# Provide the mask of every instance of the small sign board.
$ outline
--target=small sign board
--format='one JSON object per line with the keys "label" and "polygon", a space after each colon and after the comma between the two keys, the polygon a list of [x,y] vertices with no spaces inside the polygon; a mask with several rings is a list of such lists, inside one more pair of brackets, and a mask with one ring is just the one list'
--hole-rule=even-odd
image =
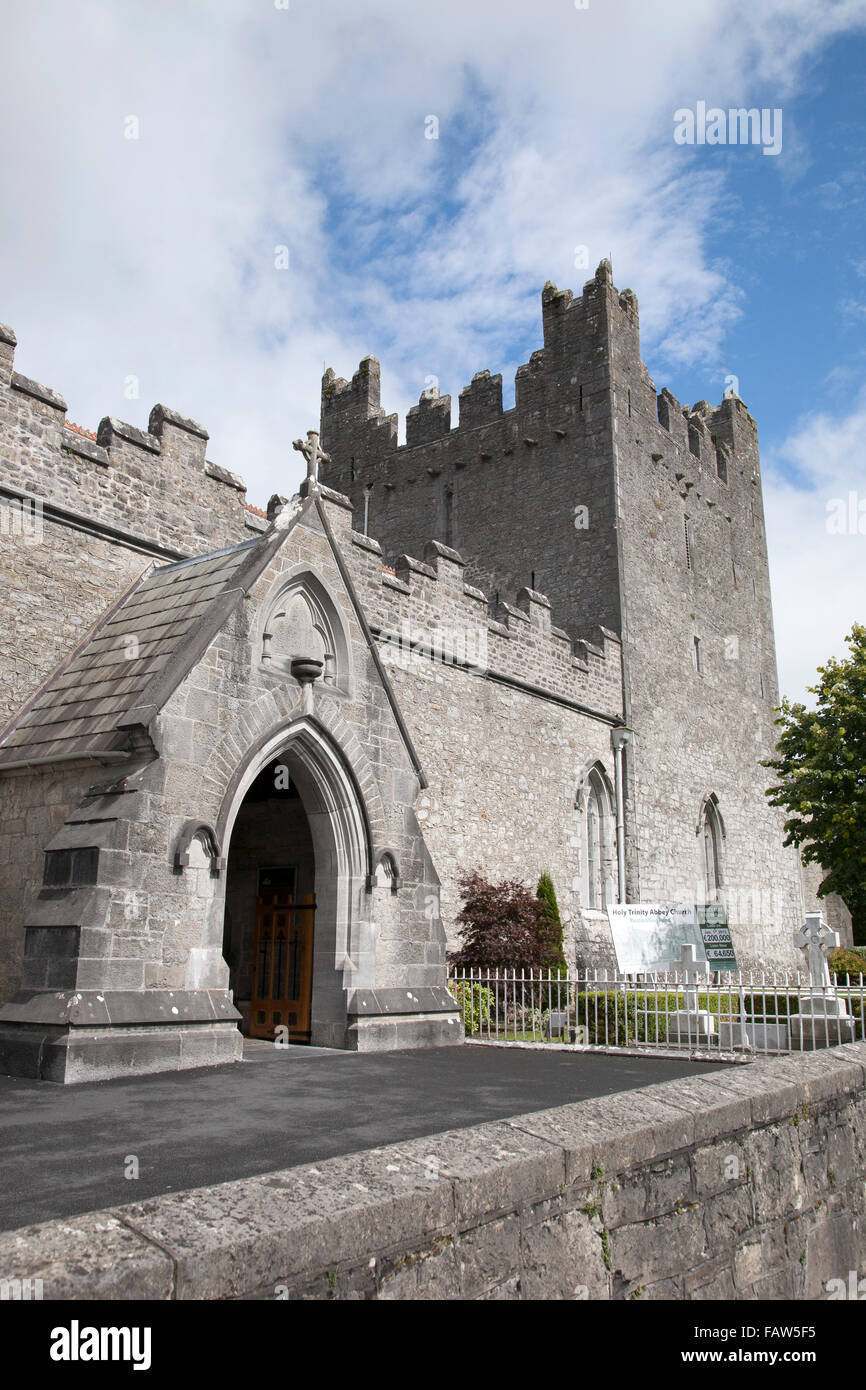
{"label": "small sign board", "polygon": [[736,971],[738,967],[726,909],[722,904],[698,905],[697,910],[698,924],[702,939],[706,958],[711,970],[718,971]]}
{"label": "small sign board", "polygon": [[683,945],[695,945],[695,964],[708,967],[713,971],[734,971],[738,969],[726,908],[721,903],[708,905],[651,903],[608,905],[607,912],[618,965],[621,972],[627,974],[649,974],[676,970],[681,967]]}
{"label": "small sign board", "polygon": [[628,974],[659,973],[680,968],[682,946],[690,944],[696,947],[696,963],[702,965],[707,962],[695,906],[691,904],[656,904],[617,904],[608,906],[607,910],[619,971]]}

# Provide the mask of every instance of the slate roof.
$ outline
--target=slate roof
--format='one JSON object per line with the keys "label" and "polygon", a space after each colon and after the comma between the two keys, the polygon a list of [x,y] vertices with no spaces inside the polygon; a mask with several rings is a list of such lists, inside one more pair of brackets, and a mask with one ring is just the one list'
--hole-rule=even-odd
{"label": "slate roof", "polygon": [[225,618],[226,600],[232,608],[251,577],[249,563],[257,573],[273,552],[274,542],[269,534],[219,552],[153,569],[101,620],[67,662],[60,666],[16,717],[0,740],[0,767],[20,760],[61,758],[121,750],[128,745],[128,734],[121,726],[129,713],[150,706],[158,709],[157,689],[163,703],[170,690],[162,689],[169,665],[189,654],[188,670]]}
{"label": "slate roof", "polygon": [[148,571],[109,611],[0,734],[0,773],[10,766],[86,757],[111,761],[131,749],[132,730],[147,726],[203,654],[230,614],[298,524],[305,520],[323,532],[367,643],[398,728],[422,787],[428,786],[386,670],[380,658],[349,571],[334,538],[320,496],[335,498],[345,507],[348,501],[322,487],[301,495],[283,508],[270,529],[236,546]]}

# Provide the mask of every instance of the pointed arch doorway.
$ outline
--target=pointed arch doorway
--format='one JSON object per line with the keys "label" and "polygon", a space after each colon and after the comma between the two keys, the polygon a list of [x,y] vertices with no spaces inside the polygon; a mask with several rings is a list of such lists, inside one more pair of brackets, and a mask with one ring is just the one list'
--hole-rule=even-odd
{"label": "pointed arch doorway", "polygon": [[372,978],[372,933],[368,920],[369,831],[359,791],[332,740],[306,716],[291,729],[262,740],[232,781],[219,822],[227,866],[223,949],[243,1033],[251,1037],[341,1047],[346,1045],[348,991]]}
{"label": "pointed arch doorway", "polygon": [[309,1043],[311,1032],[312,977],[315,934],[315,856],[307,816],[296,784],[292,781],[286,764],[275,758],[260,771],[246,793],[235,818],[227,866],[224,955],[230,971],[230,982],[246,1036],[271,1040],[281,1036],[292,1043]]}

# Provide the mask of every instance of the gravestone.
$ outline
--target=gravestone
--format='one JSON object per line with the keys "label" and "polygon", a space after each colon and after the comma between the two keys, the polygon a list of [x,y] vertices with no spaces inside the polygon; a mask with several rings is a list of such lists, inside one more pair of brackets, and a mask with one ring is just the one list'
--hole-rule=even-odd
{"label": "gravestone", "polygon": [[698,985],[702,982],[707,990],[709,986],[709,967],[697,964],[696,947],[692,944],[684,944],[681,949],[679,969],[685,983],[685,1007],[677,1010],[667,1016],[667,1036],[669,1041],[687,1042],[697,1046],[707,1046],[715,1038],[716,1028],[714,1015],[700,1008]]}
{"label": "gravestone", "polygon": [[805,951],[810,972],[810,988],[808,996],[799,1000],[799,1010],[790,1016],[790,1033],[792,1047],[797,1050],[836,1045],[855,1041],[855,1021],[850,1015],[847,1004],[831,981],[826,955],[839,945],[839,934],[826,926],[820,913],[807,913],[804,927],[794,934],[795,944]]}

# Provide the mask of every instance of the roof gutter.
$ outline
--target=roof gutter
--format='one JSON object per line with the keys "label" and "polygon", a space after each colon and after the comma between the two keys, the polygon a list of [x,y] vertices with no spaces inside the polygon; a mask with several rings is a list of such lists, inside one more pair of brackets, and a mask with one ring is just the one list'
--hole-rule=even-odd
{"label": "roof gutter", "polygon": [[93,753],[64,753],[0,762],[0,775],[8,771],[76,763],[87,764],[96,763],[110,765],[128,762],[132,756],[132,750],[125,751],[109,751]]}

